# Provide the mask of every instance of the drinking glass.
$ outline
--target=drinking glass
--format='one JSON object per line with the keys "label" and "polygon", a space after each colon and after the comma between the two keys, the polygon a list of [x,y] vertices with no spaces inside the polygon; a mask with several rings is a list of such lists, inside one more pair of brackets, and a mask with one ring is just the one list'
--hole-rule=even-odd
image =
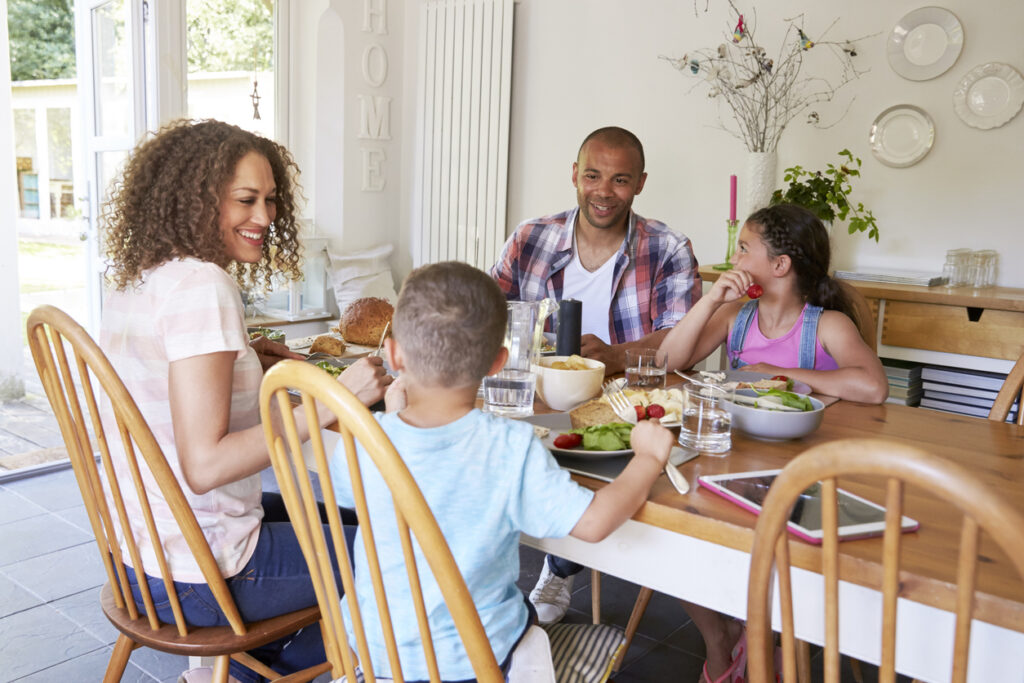
{"label": "drinking glass", "polygon": [[507,417],[522,417],[532,415],[536,382],[536,375],[529,370],[511,369],[504,369],[494,375],[486,376],[483,380],[484,411]]}
{"label": "drinking glass", "polygon": [[644,348],[646,349],[627,349],[625,353],[625,374],[627,388],[646,389],[664,388],[666,383],[667,359],[667,353],[656,349]]}
{"label": "drinking glass", "polygon": [[678,440],[680,444],[711,455],[722,455],[731,449],[731,427],[732,417],[726,404],[731,392],[719,385],[687,381],[683,386],[683,406],[681,426]]}

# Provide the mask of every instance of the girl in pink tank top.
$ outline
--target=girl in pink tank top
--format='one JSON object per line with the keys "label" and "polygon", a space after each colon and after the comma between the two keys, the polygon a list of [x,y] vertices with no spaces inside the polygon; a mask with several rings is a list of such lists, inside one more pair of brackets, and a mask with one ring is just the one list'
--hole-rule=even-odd
{"label": "girl in pink tank top", "polygon": [[[660,348],[667,351],[669,369],[690,368],[726,341],[729,366],[773,375],[782,374],[809,385],[814,392],[877,405],[888,397],[888,383],[878,356],[863,340],[854,321],[855,312],[840,284],[829,275],[830,251],[829,236],[821,221],[803,207],[784,204],[764,208],[751,215],[743,225],[732,261],[734,268],[723,273],[710,289],[664,339]],[[754,284],[753,300],[743,301]]]}

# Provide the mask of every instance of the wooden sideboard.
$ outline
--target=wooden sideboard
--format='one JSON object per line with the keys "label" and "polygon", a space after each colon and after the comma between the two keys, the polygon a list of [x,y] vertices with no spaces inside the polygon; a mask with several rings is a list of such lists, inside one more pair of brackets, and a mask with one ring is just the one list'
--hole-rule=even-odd
{"label": "wooden sideboard", "polygon": [[[878,337],[878,354],[884,357],[1006,373],[1024,351],[1024,289],[997,287],[978,289],[967,287],[929,287],[850,280],[843,280],[865,296],[874,314]],[[721,273],[710,267],[700,267],[700,274],[706,283],[714,282]]]}

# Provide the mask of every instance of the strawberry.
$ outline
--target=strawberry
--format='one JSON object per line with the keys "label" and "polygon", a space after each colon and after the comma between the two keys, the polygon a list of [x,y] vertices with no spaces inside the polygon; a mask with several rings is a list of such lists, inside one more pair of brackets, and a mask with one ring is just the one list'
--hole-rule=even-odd
{"label": "strawberry", "polygon": [[666,412],[663,406],[656,404],[650,404],[647,408],[647,417],[653,419],[658,419],[663,418]]}
{"label": "strawberry", "polygon": [[636,412],[637,418],[638,421],[643,420],[647,418],[646,412],[644,406],[639,405],[635,405],[634,408]]}
{"label": "strawberry", "polygon": [[556,448],[565,449],[575,448],[581,445],[583,438],[581,434],[567,434],[562,434],[555,438],[553,443]]}
{"label": "strawberry", "polygon": [[756,283],[752,283],[747,289],[746,292],[747,296],[751,299],[756,299],[762,296],[763,292],[764,292],[763,287]]}

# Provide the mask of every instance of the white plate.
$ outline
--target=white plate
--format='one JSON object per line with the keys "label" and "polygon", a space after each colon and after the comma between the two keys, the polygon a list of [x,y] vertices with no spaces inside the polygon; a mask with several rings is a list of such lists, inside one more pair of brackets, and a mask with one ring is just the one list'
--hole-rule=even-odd
{"label": "white plate", "polygon": [[893,27],[887,42],[887,55],[891,68],[899,75],[910,80],[920,81],[932,79],[947,71],[956,62],[963,45],[963,29],[957,17],[950,11],[937,7],[922,7],[907,14]]}
{"label": "white plate", "polygon": [[[750,371],[738,370],[724,370],[726,377],[726,382],[754,382],[764,379],[768,379],[775,375]],[[812,392],[811,388],[806,384],[802,382],[794,380],[791,392],[806,395]],[[696,377],[696,373],[692,373]]]}
{"label": "white plate", "polygon": [[990,129],[1004,125],[1016,115],[1024,104],[1024,79],[1018,71],[1009,65],[1001,63],[986,63],[971,70],[961,81],[953,95],[954,109],[963,121],[970,126],[981,129]]}
{"label": "white plate", "polygon": [[550,434],[541,440],[546,448],[555,453],[562,453],[582,458],[604,458],[632,453],[631,449],[608,451],[589,451],[582,448],[570,449],[562,449],[554,446],[554,439],[572,428],[569,413],[552,413],[541,415],[535,415],[523,418],[524,421],[550,429]]}
{"label": "white plate", "polygon": [[934,125],[931,118],[924,110],[912,105],[896,105],[883,111],[873,122],[869,136],[869,141],[873,154],[884,164],[894,167],[906,167],[916,163],[926,156],[932,147],[934,140]]}

